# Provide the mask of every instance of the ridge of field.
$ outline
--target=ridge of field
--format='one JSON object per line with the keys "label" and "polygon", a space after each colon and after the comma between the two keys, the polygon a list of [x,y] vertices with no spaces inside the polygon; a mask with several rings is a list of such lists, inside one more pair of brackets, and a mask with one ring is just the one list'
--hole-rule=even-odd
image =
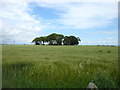
{"label": "ridge of field", "polygon": [[3,67],[2,73],[3,83],[2,81],[3,87],[4,88],[86,88],[89,82],[92,82],[96,84],[98,88],[115,88],[119,87],[118,84],[119,80],[118,73],[118,47],[97,46],[54,46],[34,45],[3,45],[2,48],[2,69]]}

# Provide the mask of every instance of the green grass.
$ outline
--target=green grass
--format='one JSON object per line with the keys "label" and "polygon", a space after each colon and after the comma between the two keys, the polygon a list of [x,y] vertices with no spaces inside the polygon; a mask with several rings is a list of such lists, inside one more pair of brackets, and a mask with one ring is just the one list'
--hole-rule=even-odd
{"label": "green grass", "polygon": [[2,63],[3,71],[3,77],[2,75],[3,80],[2,85],[3,83],[3,88],[86,88],[89,82],[92,82],[96,84],[98,88],[115,88],[119,87],[118,82],[118,47],[111,47],[91,46],[45,46],[25,45],[3,45],[3,51],[2,55],[3,55]]}

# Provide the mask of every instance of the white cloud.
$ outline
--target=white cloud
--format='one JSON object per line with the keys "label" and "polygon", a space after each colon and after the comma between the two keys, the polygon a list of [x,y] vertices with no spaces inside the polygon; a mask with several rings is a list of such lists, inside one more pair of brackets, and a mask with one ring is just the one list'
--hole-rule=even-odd
{"label": "white cloud", "polygon": [[52,8],[55,9],[63,11],[64,13],[59,14],[60,17],[59,20],[55,20],[57,21],[62,24],[63,24],[64,27],[69,27],[77,29],[81,29],[92,28],[108,26],[114,25],[118,22],[114,20],[118,18],[118,3],[116,2],[90,2],[88,3],[84,1],[84,2],[73,3],[67,2],[59,2],[61,3],[55,2],[48,2],[44,1],[42,2],[38,2],[37,4],[42,7]]}
{"label": "white cloud", "polygon": [[82,28],[80,29],[89,28],[102,27],[110,25],[114,25],[114,24],[113,20],[116,19],[117,19],[117,13],[118,15],[117,11],[118,13],[117,8],[117,4],[109,3],[81,3],[83,4],[75,5],[71,5],[69,6],[67,11],[61,15],[61,19],[65,21],[62,22],[63,25],[74,28],[79,28],[77,29]]}
{"label": "white cloud", "polygon": [[1,22],[2,24],[2,28],[0,25],[0,32],[1,30],[3,35],[2,39],[4,43],[10,43],[14,40],[18,41],[18,43],[30,43],[33,38],[35,37],[36,33],[40,32],[42,29],[41,22],[35,19],[34,16],[31,15],[27,12],[31,10],[28,7],[28,3],[21,0],[22,1],[10,2],[0,2],[1,6],[0,7],[1,12],[2,12],[0,16],[0,20],[3,22]]}

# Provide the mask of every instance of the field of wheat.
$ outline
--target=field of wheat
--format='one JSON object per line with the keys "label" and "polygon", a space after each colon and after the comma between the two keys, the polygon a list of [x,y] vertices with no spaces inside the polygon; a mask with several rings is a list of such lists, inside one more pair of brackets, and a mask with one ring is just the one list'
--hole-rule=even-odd
{"label": "field of wheat", "polygon": [[92,82],[96,84],[98,88],[114,88],[118,87],[118,47],[97,46],[52,46],[32,45],[3,45],[2,48],[2,80],[2,87],[5,88],[86,88],[89,82]]}

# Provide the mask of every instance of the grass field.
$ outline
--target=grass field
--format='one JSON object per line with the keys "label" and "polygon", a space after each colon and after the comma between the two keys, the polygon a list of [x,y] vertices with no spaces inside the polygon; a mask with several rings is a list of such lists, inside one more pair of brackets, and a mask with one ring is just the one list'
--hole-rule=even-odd
{"label": "grass field", "polygon": [[86,88],[89,82],[92,82],[96,84],[98,88],[114,88],[119,87],[118,84],[118,47],[105,47],[97,46],[46,46],[26,45],[3,45],[2,48],[3,49],[2,54],[3,60],[2,58],[3,77],[2,75],[3,80],[2,84],[3,88]]}

